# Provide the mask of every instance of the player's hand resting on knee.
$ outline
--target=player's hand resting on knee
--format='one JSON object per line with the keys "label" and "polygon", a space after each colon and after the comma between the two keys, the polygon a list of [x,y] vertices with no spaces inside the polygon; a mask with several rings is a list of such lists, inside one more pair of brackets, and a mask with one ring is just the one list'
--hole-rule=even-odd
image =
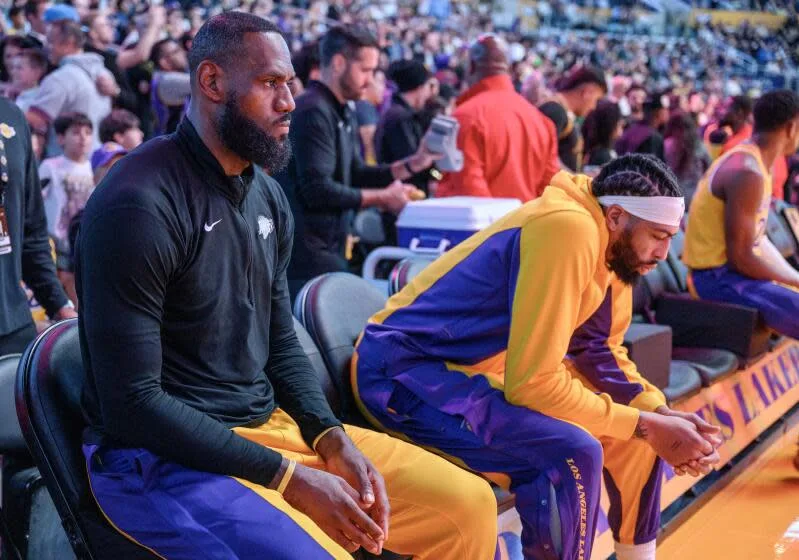
{"label": "player's hand resting on knee", "polygon": [[700,433],[695,425],[690,421],[680,417],[646,412],[641,412],[634,436],[646,440],[657,454],[672,466],[677,467],[690,464],[693,460],[698,465],[709,462],[718,462],[718,455],[712,444]]}
{"label": "player's hand resting on knee", "polygon": [[297,464],[294,472],[283,493],[283,497],[289,504],[309,517],[330,537],[349,552],[353,552],[362,546],[370,552],[377,554],[381,551],[385,536],[381,529],[359,505],[360,496],[356,490],[340,476]]}

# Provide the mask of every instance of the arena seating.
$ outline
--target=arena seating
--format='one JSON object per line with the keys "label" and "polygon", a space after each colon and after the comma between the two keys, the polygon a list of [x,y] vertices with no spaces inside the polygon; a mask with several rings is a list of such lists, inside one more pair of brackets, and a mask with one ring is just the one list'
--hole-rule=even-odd
{"label": "arena seating", "polygon": [[[702,346],[695,345],[685,346],[672,341],[672,359],[684,363],[688,363],[698,371],[702,379],[702,385],[707,386],[720,379],[738,370],[740,363],[735,353],[721,346],[714,345]],[[663,261],[651,272],[640,280],[641,289],[635,290],[633,300],[633,309],[635,314],[643,317],[654,323],[659,323],[657,315],[652,313],[652,309],[656,307],[658,300],[667,294],[667,286],[674,286],[676,282],[673,272],[667,261]],[[702,305],[706,303],[684,297],[674,299],[671,305],[675,307],[682,304],[688,314],[694,305]],[[723,310],[722,304],[715,304]]]}
{"label": "arena seating", "polygon": [[350,381],[350,363],[357,338],[365,327],[369,318],[384,307],[387,297],[364,279],[347,273],[331,273],[312,279],[299,292],[295,301],[294,314],[319,349],[324,363],[338,392],[339,409],[334,411],[339,417],[350,423],[366,426],[366,422],[355,408]]}
{"label": "arena seating", "polygon": [[[772,213],[776,213],[781,218],[784,225],[792,235],[797,251],[799,251],[799,209],[796,207],[783,201],[774,200],[772,207]],[[798,263],[795,260],[792,264],[796,267]]]}
{"label": "arena seating", "polygon": [[134,544],[112,528],[104,518],[91,497],[81,445],[82,432],[85,425],[80,406],[81,390],[85,375],[79,346],[77,320],[73,319],[55,324],[39,336],[22,357],[16,381],[16,409],[23,435],[52,497],[73,550],[78,559],[115,558],[148,559],[156,557],[145,549]]}
{"label": "arena seating", "polygon": [[14,384],[20,355],[13,354],[0,357],[0,455],[4,456],[29,453],[17,420],[14,402]]}
{"label": "arena seating", "polygon": [[697,370],[692,364],[682,361],[672,361],[669,370],[669,384],[661,389],[670,407],[682,401],[698,393],[701,389],[701,377]]}
{"label": "arena seating", "polygon": [[792,265],[796,266],[797,262],[797,244],[789,227],[778,211],[769,212],[766,230],[768,237],[784,258],[789,261]]}
{"label": "arena seating", "polygon": [[673,405],[696,394],[701,390],[702,384],[701,376],[695,364],[689,361],[672,359],[672,333],[670,328],[665,326],[642,323],[633,323],[624,337],[624,344],[628,351],[630,357],[647,380],[663,391],[669,404]]}
{"label": "arena seating", "polygon": [[[664,261],[655,270],[643,277],[642,282],[643,289],[637,294],[644,299],[634,299],[634,312],[645,317],[647,321],[671,327],[673,332],[673,345],[679,348],[712,348],[730,351],[739,357],[742,366],[749,364],[768,351],[771,334],[756,310],[742,306],[695,299],[679,288],[684,281],[676,275],[668,261]],[[732,324],[736,325],[735,330],[728,327]]]}
{"label": "arena seating", "polygon": [[[357,338],[365,327],[369,318],[384,307],[387,298],[365,279],[346,273],[330,273],[315,278],[303,287],[295,302],[295,315],[319,350],[335,386],[339,388],[339,402],[346,403],[339,417],[357,425],[368,426],[366,421],[354,406],[350,378],[350,365]],[[498,512],[502,513],[513,506],[513,496],[495,486],[498,503]],[[304,336],[298,328],[298,335],[305,348],[309,341],[303,342]]]}
{"label": "arena seating", "polygon": [[[28,452],[26,445],[17,420],[14,402],[14,382],[19,358],[18,354],[0,357],[0,453],[5,464],[12,457],[19,455],[27,456]],[[0,539],[5,540],[5,546],[9,549],[17,543],[12,539],[10,526],[6,511],[0,504]]]}

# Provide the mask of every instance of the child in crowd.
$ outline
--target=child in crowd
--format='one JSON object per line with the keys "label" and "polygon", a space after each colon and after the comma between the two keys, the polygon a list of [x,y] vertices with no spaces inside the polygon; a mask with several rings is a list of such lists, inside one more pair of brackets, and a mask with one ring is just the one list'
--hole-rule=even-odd
{"label": "child in crowd", "polygon": [[85,205],[94,188],[92,168],[89,159],[93,138],[93,129],[91,121],[86,115],[78,113],[66,113],[59,116],[54,123],[57,140],[63,151],[63,155],[46,159],[40,165],[39,173],[42,184],[45,212],[48,224],[48,232],[55,241],[58,273],[70,299],[74,302],[77,298],[75,293],[68,233],[71,220]]}
{"label": "child in crowd", "polygon": [[[137,147],[142,143],[144,135],[140,126],[140,121],[134,114],[127,110],[123,109],[115,109],[106,117],[101,122],[99,126],[99,136],[102,143],[103,147],[95,151],[95,154],[103,151],[108,143],[113,143],[120,146],[126,151],[131,151]],[[94,154],[91,159],[94,161]]]}

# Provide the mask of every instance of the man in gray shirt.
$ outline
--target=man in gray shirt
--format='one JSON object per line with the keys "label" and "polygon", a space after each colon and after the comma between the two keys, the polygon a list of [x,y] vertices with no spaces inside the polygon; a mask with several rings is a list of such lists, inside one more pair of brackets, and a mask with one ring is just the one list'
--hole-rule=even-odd
{"label": "man in gray shirt", "polygon": [[46,137],[53,122],[58,115],[65,112],[79,112],[87,115],[92,122],[94,134],[94,148],[98,148],[100,144],[98,133],[100,121],[111,112],[111,95],[114,89],[118,90],[112,74],[105,68],[102,57],[94,53],[85,53],[83,49],[85,38],[79,23],[63,19],[51,25],[47,33],[50,61],[59,67],[42,81],[38,94],[32,102],[26,116],[33,133]]}

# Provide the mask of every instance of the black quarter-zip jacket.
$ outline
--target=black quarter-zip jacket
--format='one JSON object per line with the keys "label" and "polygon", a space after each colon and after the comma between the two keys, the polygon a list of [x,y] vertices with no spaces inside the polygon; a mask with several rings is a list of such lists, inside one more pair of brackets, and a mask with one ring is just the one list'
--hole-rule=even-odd
{"label": "black quarter-zip jacket", "polygon": [[88,425],[84,441],[122,447],[140,447],[195,470],[232,475],[265,485],[274,477],[282,456],[235,434],[228,428],[267,422],[277,402],[296,420],[308,445],[326,428],[341,425],[329,407],[312,368],[295,335],[286,278],[293,237],[292,214],[279,185],[260,168],[251,166],[239,177],[228,177],[187,118],[183,120],[175,134],[152,140],[118,162],[87,202],[76,250],[76,279],[81,308],[79,320],[81,348],[87,373],[82,403]]}

